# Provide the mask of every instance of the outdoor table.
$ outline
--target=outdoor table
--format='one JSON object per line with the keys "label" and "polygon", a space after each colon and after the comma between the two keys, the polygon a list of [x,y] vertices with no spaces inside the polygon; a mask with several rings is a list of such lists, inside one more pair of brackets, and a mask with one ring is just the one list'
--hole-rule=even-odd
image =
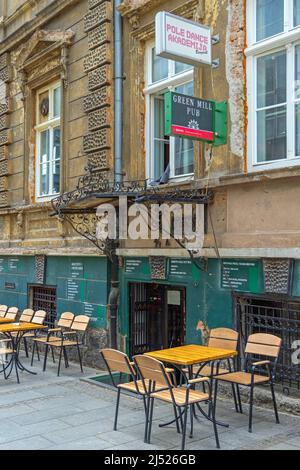
{"label": "outdoor table", "polygon": [[[36,375],[36,373],[26,368],[21,362],[19,358],[19,349],[22,338],[24,334],[29,332],[47,328],[46,326],[33,323],[24,322],[20,323],[13,322],[9,323],[5,323],[1,322],[0,325],[0,333],[4,334],[11,342],[12,348],[15,352],[12,354],[7,366],[2,369],[7,378],[11,375],[13,368],[15,368],[18,382],[19,384],[19,380],[18,369],[25,371],[31,374]],[[8,373],[4,372],[8,369]]]}
{"label": "outdoor table", "polygon": [[14,323],[15,321],[16,320],[5,318],[6,317],[2,318],[1,316],[0,321],[0,325],[5,324]]}
{"label": "outdoor table", "polygon": [[[162,362],[175,365],[182,372],[183,367],[188,369],[188,379],[193,379],[193,365],[199,364],[212,363],[212,372],[215,365],[218,369],[220,361],[238,356],[237,355],[237,351],[233,351],[217,348],[212,348],[207,346],[195,345],[187,345],[161,350],[154,351],[145,353],[145,354]],[[206,414],[199,404],[197,407],[204,416],[211,421],[210,416]],[[160,427],[166,426],[174,422],[174,420],[168,423],[161,424]],[[217,422],[218,425],[228,427],[226,423]],[[211,375],[211,387],[212,385],[213,378]],[[196,418],[195,412],[194,414]]]}

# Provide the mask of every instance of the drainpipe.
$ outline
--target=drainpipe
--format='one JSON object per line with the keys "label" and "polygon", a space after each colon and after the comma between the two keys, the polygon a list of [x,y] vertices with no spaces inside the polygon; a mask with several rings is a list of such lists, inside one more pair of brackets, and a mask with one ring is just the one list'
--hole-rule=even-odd
{"label": "drainpipe", "polygon": [[[118,6],[120,5],[122,0],[114,0],[114,76],[115,78],[114,83],[115,87],[114,92],[114,138],[115,158],[114,179],[118,183],[122,182],[122,126],[123,104],[123,70],[122,63],[123,59],[122,50],[122,17],[118,10]],[[114,252],[111,261],[111,288],[109,296],[110,326],[110,344],[113,349],[118,349],[118,312],[119,290],[119,274],[118,257]]]}

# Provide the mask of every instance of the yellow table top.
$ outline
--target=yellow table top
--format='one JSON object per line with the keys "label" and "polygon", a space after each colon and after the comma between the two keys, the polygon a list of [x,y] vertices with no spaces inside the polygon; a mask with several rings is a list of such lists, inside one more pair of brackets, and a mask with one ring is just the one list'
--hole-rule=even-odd
{"label": "yellow table top", "polygon": [[13,323],[0,324],[0,332],[3,333],[10,333],[15,332],[30,331],[47,328],[46,326],[33,323],[22,322],[22,323],[15,322]]}
{"label": "yellow table top", "polygon": [[178,347],[150,352],[145,353],[145,355],[152,357],[163,362],[171,363],[183,366],[188,366],[192,365],[216,360],[220,360],[236,356],[238,352],[223,349],[215,348],[211,348],[206,346],[194,345],[186,345]]}
{"label": "yellow table top", "polygon": [[8,319],[4,317],[5,318],[0,317],[0,325],[5,324],[7,324],[15,322],[16,321],[12,319]]}

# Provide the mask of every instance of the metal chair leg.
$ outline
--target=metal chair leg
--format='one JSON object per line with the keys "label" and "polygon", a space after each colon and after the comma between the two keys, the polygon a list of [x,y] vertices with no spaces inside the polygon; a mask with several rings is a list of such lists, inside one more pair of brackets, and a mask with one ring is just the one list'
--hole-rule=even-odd
{"label": "metal chair leg", "polygon": [[46,369],[47,360],[48,350],[49,347],[47,343],[46,345],[45,354],[44,360],[43,371],[47,370]]}
{"label": "metal chair leg", "polygon": [[232,391],[234,402],[236,412],[239,413],[239,411],[237,399],[235,387],[235,386],[232,382],[231,386],[232,384]]}
{"label": "metal chair leg", "polygon": [[238,403],[239,407],[239,411],[242,415],[243,413],[243,411],[241,399],[239,386],[240,385],[236,384],[237,394]]}
{"label": "metal chair leg", "polygon": [[273,382],[270,382],[270,384],[272,396],[273,403],[275,415],[277,425],[278,424],[280,424],[280,422],[277,407],[276,399],[275,395],[274,386]]}
{"label": "metal chair leg", "polygon": [[190,423],[191,427],[190,429],[190,433],[189,437],[192,438],[193,438],[193,433],[194,423],[193,419],[194,415],[194,407],[192,404],[190,407]]}
{"label": "metal chair leg", "polygon": [[117,399],[115,413],[114,427],[114,431],[117,431],[117,426],[118,416],[119,408],[120,398],[121,390],[122,389],[118,388]]}
{"label": "metal chair leg", "polygon": [[63,347],[60,347],[60,351],[59,360],[58,369],[57,376],[59,376],[60,372],[61,364],[63,349]]}
{"label": "metal chair leg", "polygon": [[144,443],[147,443],[148,433],[149,417],[150,399],[148,396],[146,403],[146,415],[145,426],[144,439]]}
{"label": "metal chair leg", "polygon": [[154,401],[153,397],[150,401],[150,412],[149,419],[148,434],[147,443],[149,443],[150,445],[151,435],[152,427],[153,417]]}
{"label": "metal chair leg", "polygon": [[25,337],[23,337],[24,346],[26,358],[30,357],[29,356],[28,352],[28,348],[27,341]]}
{"label": "metal chair leg", "polygon": [[54,348],[51,346],[52,357],[53,363],[55,363]]}
{"label": "metal chair leg", "polygon": [[36,346],[35,340],[33,343],[32,350],[31,362],[31,366],[33,366],[34,355]]}
{"label": "metal chair leg", "polygon": [[15,364],[15,368],[17,379],[18,384],[20,384],[18,369],[17,358],[15,355],[14,360]]}
{"label": "metal chair leg", "polygon": [[184,419],[183,428],[182,439],[181,450],[184,450],[185,448],[186,432],[187,422],[188,410],[189,406],[187,405],[185,406],[184,415]]}
{"label": "metal chair leg", "polygon": [[77,348],[79,360],[81,371],[83,374],[83,369],[81,356],[80,351],[79,345],[77,345]]}
{"label": "metal chair leg", "polygon": [[214,431],[216,443],[217,448],[220,449],[220,445],[218,433],[216,420],[215,417],[215,410],[216,412],[215,405],[216,403],[212,401],[211,403],[212,409],[212,418]]}
{"label": "metal chair leg", "polygon": [[254,386],[252,383],[250,391],[250,400],[249,417],[249,430],[248,428],[249,433],[252,433],[252,426],[253,408],[253,400],[254,390]]}

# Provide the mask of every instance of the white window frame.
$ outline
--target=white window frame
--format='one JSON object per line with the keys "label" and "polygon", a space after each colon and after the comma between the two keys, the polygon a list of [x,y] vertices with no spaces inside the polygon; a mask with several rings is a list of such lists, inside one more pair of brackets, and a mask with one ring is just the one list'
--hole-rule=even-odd
{"label": "white window frame", "polygon": [[[300,100],[295,98],[294,76],[295,78],[295,48],[300,42],[300,26],[293,27],[293,0],[284,0],[284,31],[266,39],[256,41],[256,0],[247,0],[247,40],[248,46],[245,51],[247,62],[247,87],[248,109],[248,171],[251,172],[269,169],[284,168],[292,166],[300,165],[300,156],[295,156],[295,131],[294,106]],[[287,124],[286,128],[287,136],[287,154],[285,159],[263,162],[257,162],[257,58],[271,54],[282,50],[286,50],[287,72],[286,78],[287,86],[287,100],[286,104],[287,112]]]}
{"label": "white window frame", "polygon": [[[60,101],[60,113],[58,117],[54,117],[54,92],[57,88],[61,88],[62,93],[62,85],[61,81],[57,81],[36,91],[36,122],[40,113],[39,104],[39,96],[47,91],[49,92],[49,115],[50,119],[42,123],[38,124],[34,127],[35,133],[36,148],[35,183],[35,195],[37,201],[49,201],[59,194],[59,192],[54,192],[53,185],[53,178],[50,176],[50,185],[48,194],[40,194],[40,166],[41,164],[40,159],[41,135],[43,131],[49,130],[50,139],[49,146],[49,161],[50,175],[53,176],[54,172],[55,162],[53,154],[53,143],[54,129],[60,126],[60,132],[62,132],[61,127],[61,111],[62,107]],[[60,156],[60,167],[61,165],[61,154]]]}
{"label": "white window frame", "polygon": [[[146,109],[146,130],[145,134],[146,138],[146,177],[149,182],[154,181],[154,150],[153,146],[154,138],[154,114],[153,110],[154,102],[154,95],[165,89],[172,91],[177,87],[194,81],[194,69],[192,69],[175,74],[175,61],[168,60],[168,78],[152,83],[152,50],[155,45],[152,41],[146,46],[145,63],[145,76],[146,86],[144,90]],[[188,180],[194,178],[194,172],[192,173],[181,175],[175,175],[174,167],[175,165],[175,137],[170,136],[170,177],[169,181],[179,182]]]}

